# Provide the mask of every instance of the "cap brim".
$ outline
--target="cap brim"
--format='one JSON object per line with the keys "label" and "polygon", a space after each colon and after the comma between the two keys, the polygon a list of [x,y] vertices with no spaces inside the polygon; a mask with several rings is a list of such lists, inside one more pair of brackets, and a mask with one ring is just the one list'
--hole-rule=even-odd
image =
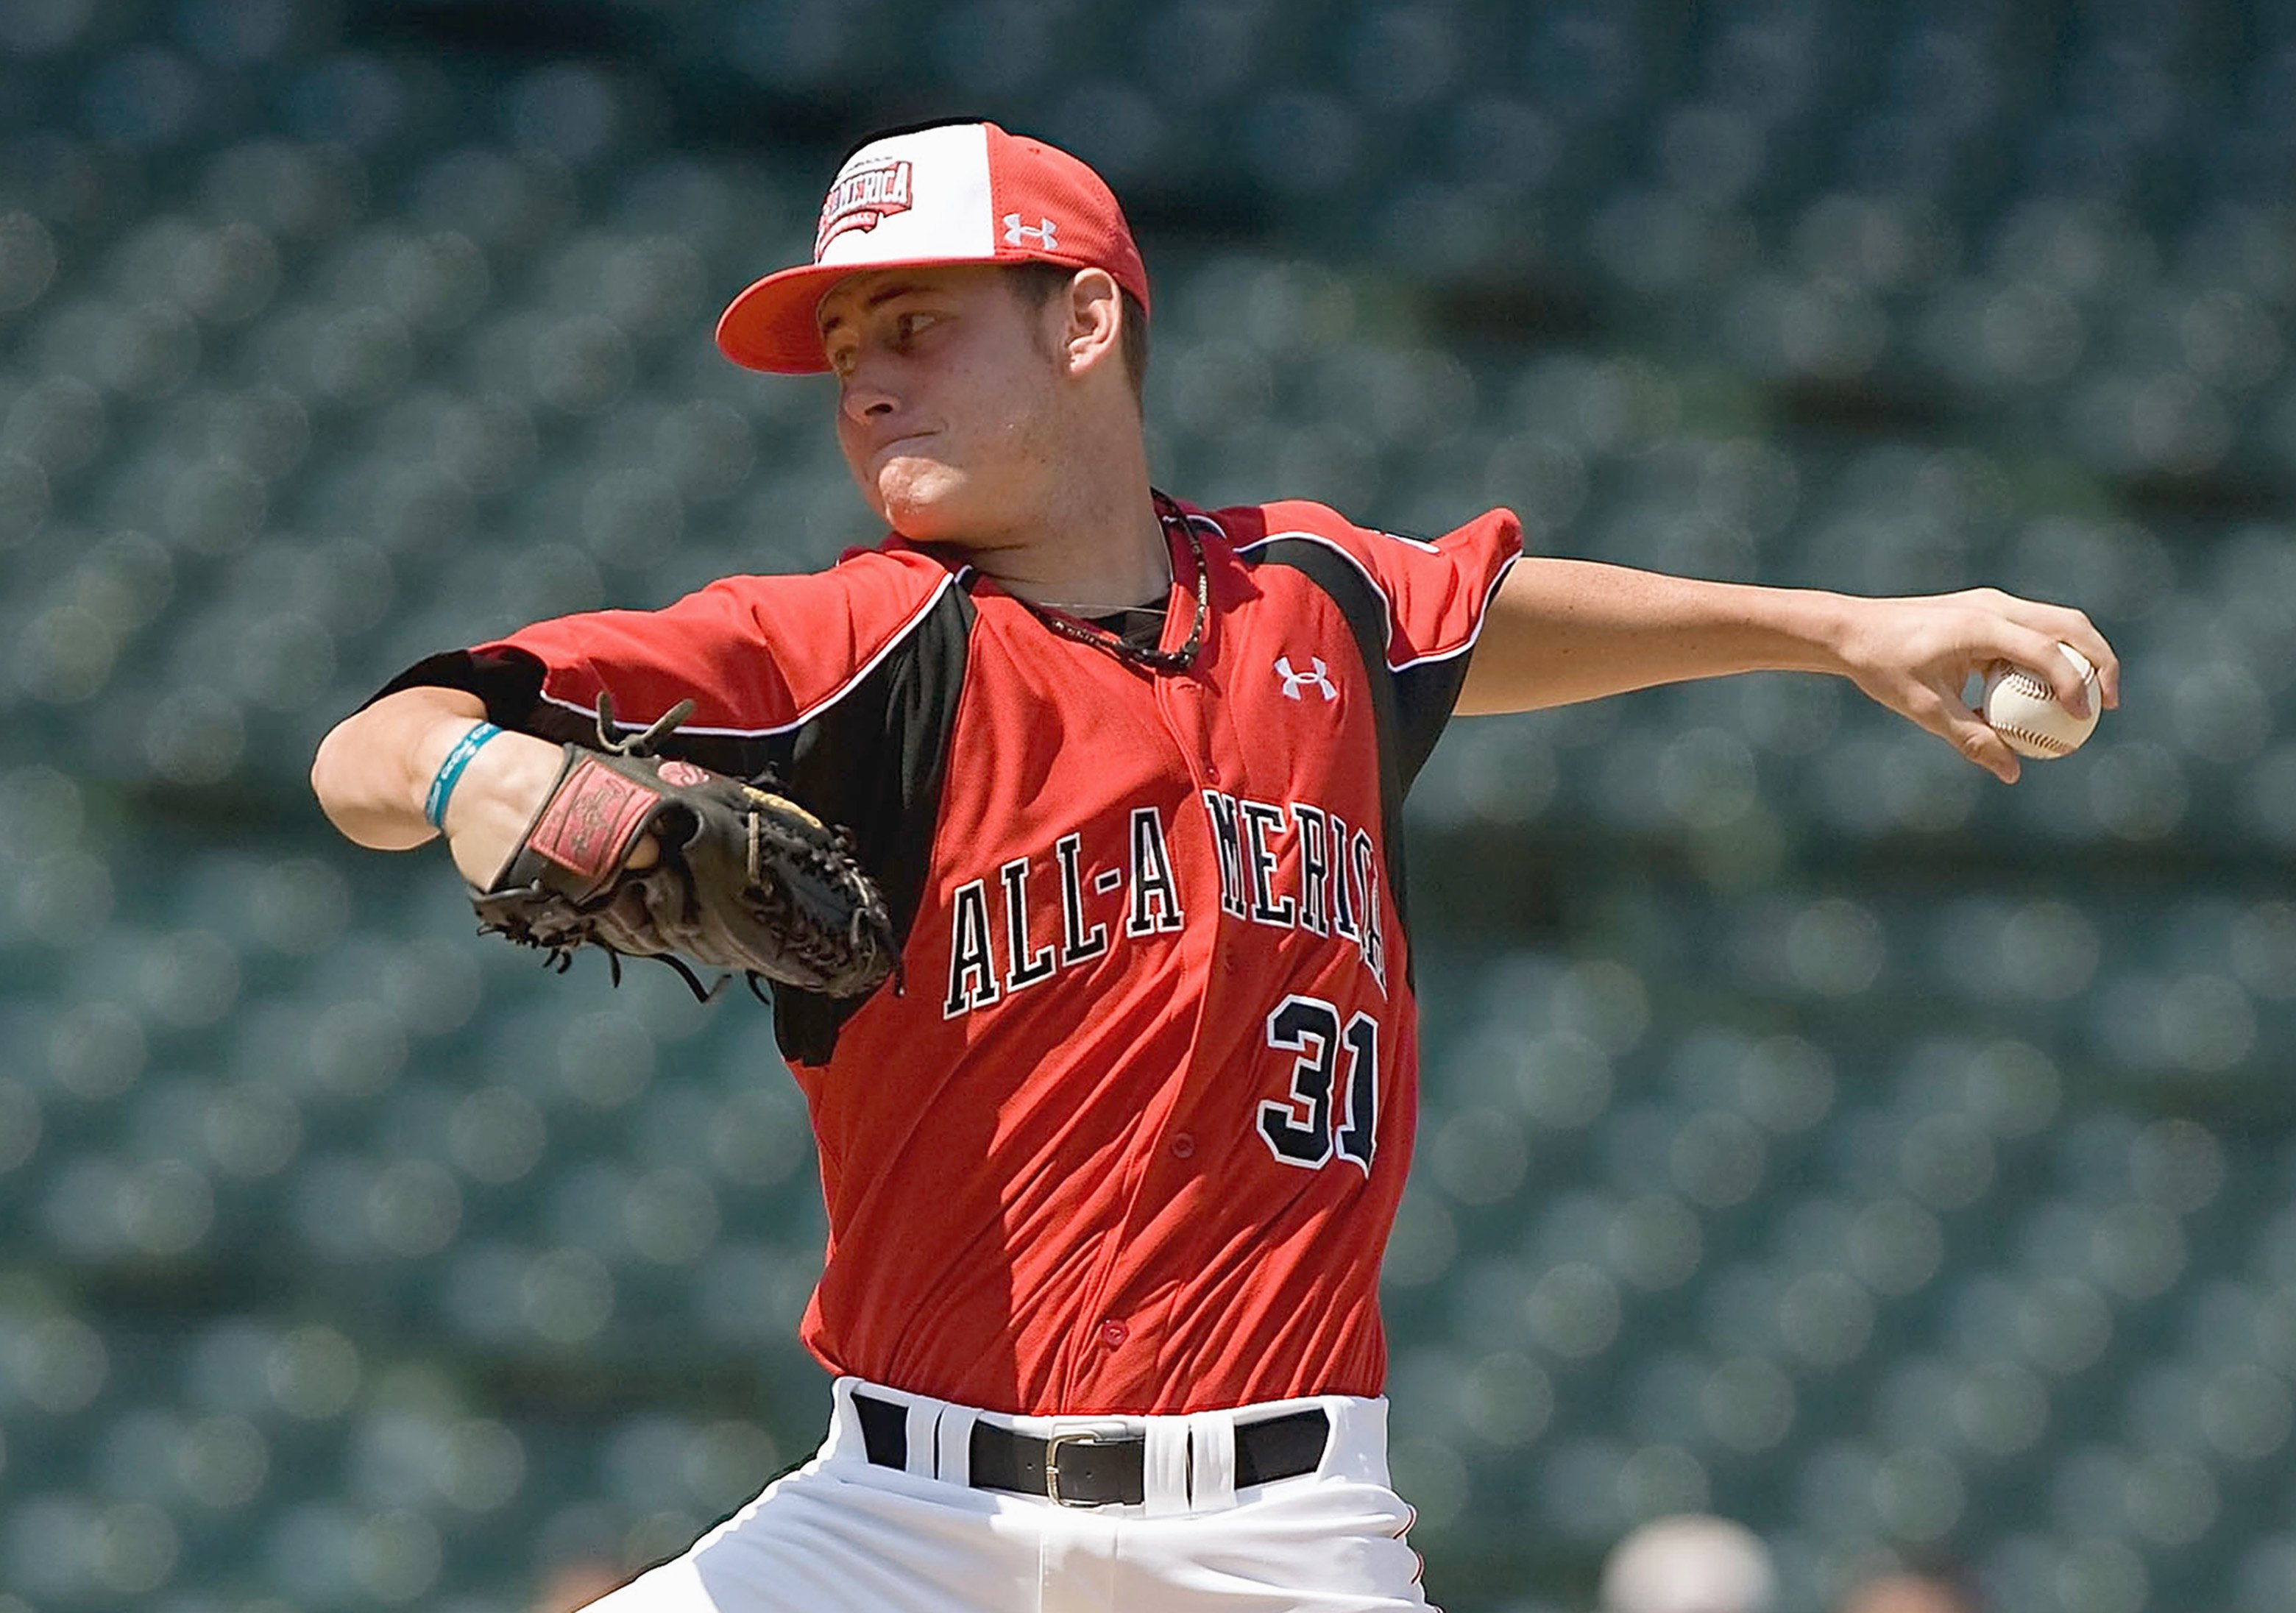
{"label": "cap brim", "polygon": [[851,264],[803,265],[779,271],[752,283],[734,298],[720,317],[715,335],[718,346],[727,358],[746,368],[773,373],[809,375],[829,370],[816,319],[820,302],[836,284],[855,275],[905,267],[926,268],[976,265],[996,261],[975,257],[942,257]]}

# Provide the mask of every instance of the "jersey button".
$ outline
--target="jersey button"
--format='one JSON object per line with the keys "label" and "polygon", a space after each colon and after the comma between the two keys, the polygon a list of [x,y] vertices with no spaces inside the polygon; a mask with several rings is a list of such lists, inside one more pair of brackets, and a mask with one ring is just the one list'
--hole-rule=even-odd
{"label": "jersey button", "polygon": [[1170,1142],[1169,1150],[1171,1156],[1179,1159],[1186,1159],[1192,1157],[1195,1150],[1195,1142],[1191,1134],[1184,1133],[1176,1135]]}
{"label": "jersey button", "polygon": [[1105,1347],[1111,1349],[1119,1347],[1128,1339],[1128,1327],[1120,1321],[1111,1320],[1104,1322],[1100,1330],[1099,1338]]}

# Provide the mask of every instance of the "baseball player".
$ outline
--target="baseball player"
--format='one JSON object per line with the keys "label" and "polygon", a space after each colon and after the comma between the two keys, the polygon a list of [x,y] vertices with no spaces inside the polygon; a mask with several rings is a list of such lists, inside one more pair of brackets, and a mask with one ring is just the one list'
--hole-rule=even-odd
{"label": "baseball player", "polygon": [[742,291],[718,326],[722,350],[752,370],[833,374],[839,445],[886,538],[814,575],[726,577],[661,610],[589,612],[421,661],[327,737],[313,770],[321,802],[352,840],[396,850],[443,835],[460,872],[483,889],[525,844],[570,741],[593,743],[601,692],[632,732],[693,700],[664,751],[739,777],[768,768],[824,819],[848,827],[893,920],[902,974],[857,1000],[780,990],[773,1024],[810,1109],[831,1231],[801,1337],[834,1379],[833,1413],[820,1453],[676,1559],[598,1604],[612,1613],[1424,1608],[1407,1506],[1388,1485],[1377,1272],[1412,1150],[1417,1069],[1399,804],[1452,715],[1530,709],[1675,680],[1769,667],[1839,673],[2008,780],[2018,762],[1959,698],[1972,670],[2001,658],[2046,670],[2069,700],[2081,698],[2056,643],[2079,647],[2114,700],[2113,653],[2079,613],[1990,593],[1892,602],[1717,585],[1520,554],[1518,520],[1495,510],[1433,541],[1384,533],[1307,501],[1202,510],[1150,487],[1139,400],[1151,288],[1116,199],[1075,157],[984,123],[897,130],[856,149],[827,191],[813,258]]}

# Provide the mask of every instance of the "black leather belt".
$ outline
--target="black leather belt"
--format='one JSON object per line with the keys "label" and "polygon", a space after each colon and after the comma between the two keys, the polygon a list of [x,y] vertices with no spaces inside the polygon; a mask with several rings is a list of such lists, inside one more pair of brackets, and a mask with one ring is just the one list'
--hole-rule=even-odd
{"label": "black leather belt", "polygon": [[[971,1486],[1043,1497],[1064,1505],[1083,1507],[1143,1503],[1145,1438],[1140,1435],[1065,1434],[1039,1437],[976,1421],[969,1442]],[[1325,1412],[1312,1408],[1239,1425],[1234,1429],[1236,1488],[1312,1473],[1321,1462],[1331,1429]],[[907,1466],[906,1407],[857,1392],[852,1397],[870,1462],[899,1470]]]}

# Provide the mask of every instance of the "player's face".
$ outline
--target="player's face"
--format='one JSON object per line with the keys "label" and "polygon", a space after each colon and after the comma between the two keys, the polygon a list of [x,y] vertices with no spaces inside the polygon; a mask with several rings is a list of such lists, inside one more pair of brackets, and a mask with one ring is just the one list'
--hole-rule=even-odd
{"label": "player's face", "polygon": [[818,314],[826,356],[840,388],[837,422],[840,447],[865,499],[889,526],[919,541],[957,541],[996,535],[1037,503],[1057,470],[1058,371],[1048,323],[1054,312],[1029,306],[1001,269],[985,266],[873,271],[841,282],[824,299]]}

